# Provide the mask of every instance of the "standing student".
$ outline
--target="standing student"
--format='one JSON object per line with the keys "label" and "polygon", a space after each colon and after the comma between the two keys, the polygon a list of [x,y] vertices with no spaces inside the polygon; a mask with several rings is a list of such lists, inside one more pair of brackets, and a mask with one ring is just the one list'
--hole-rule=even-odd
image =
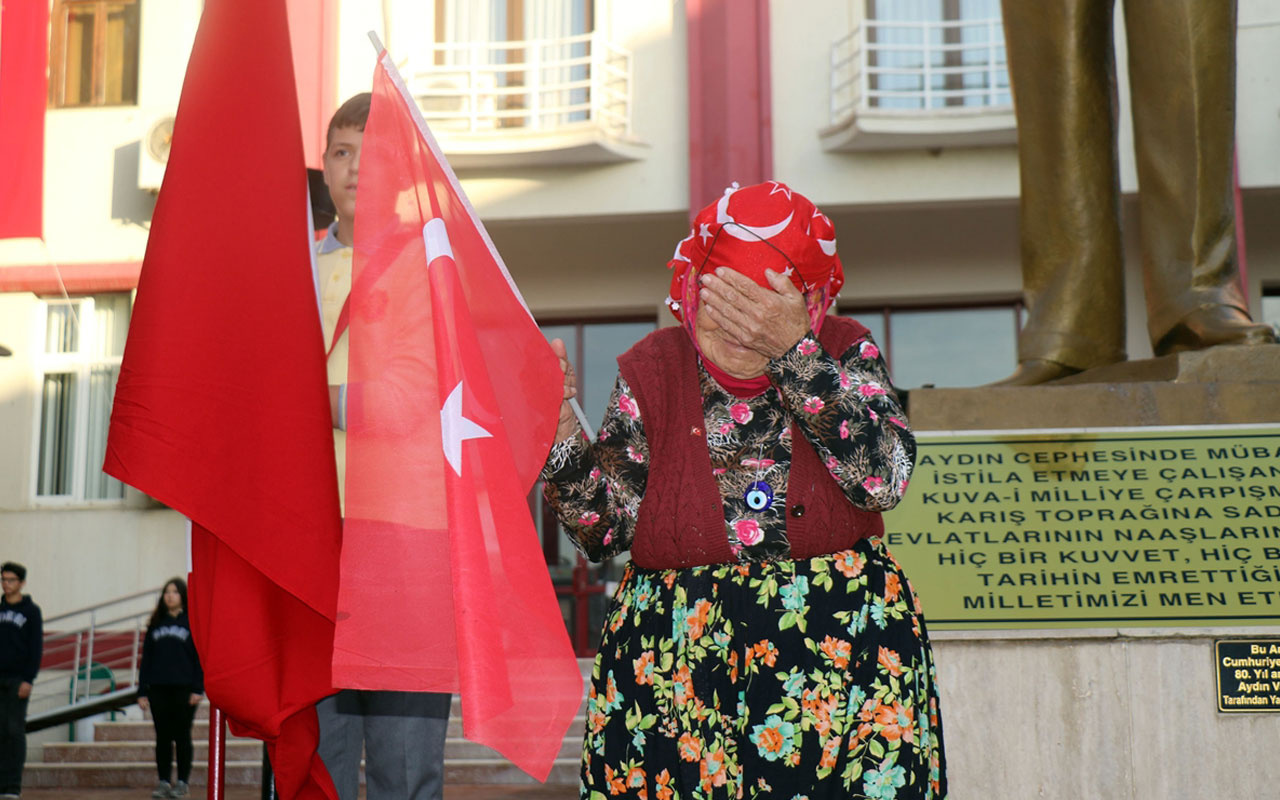
{"label": "standing student", "polygon": [[[319,753],[334,782],[341,800],[355,800],[359,789],[359,763],[364,749],[367,800],[442,800],[444,747],[451,699],[448,694],[421,692],[355,690],[345,689],[317,703],[320,730]],[[350,98],[335,113],[328,128],[323,172],[337,216],[317,250],[317,275],[332,408],[340,498],[345,477],[345,418],[348,342],[343,313],[351,286],[355,204],[362,139],[372,96],[366,92]]]}
{"label": "standing student", "polygon": [[[193,641],[186,611],[188,586],[181,578],[173,578],[165,586],[150,620],[144,639],[138,687],[138,705],[145,711],[150,711],[156,734],[156,761],[158,780],[151,796],[155,798],[186,797],[193,759],[192,726],[196,709],[203,698],[203,674]],[[171,770],[175,749],[177,762],[177,782],[171,783]]]}
{"label": "standing student", "polygon": [[3,599],[0,603],[0,800],[14,800],[20,796],[26,753],[25,717],[33,685],[41,663],[43,631],[41,609],[23,592],[27,570],[22,564],[6,561],[0,568],[0,583],[3,589]]}

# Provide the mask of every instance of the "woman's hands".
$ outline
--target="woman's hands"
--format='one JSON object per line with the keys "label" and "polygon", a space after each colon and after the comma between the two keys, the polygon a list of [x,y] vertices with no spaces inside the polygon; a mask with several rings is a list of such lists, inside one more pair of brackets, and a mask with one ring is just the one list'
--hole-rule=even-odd
{"label": "woman's hands", "polygon": [[765,275],[773,291],[762,287],[743,274],[725,267],[717,267],[714,272],[701,276],[698,315],[706,314],[712,321],[740,343],[771,359],[782,356],[810,331],[810,320],[804,297],[785,274],[766,270]]}
{"label": "woman's hands", "polygon": [[149,712],[150,707],[149,698],[144,696],[137,698],[137,703],[140,709],[145,712]]}
{"label": "woman's hands", "polygon": [[568,401],[577,395],[576,384],[576,374],[567,357],[567,349],[564,341],[558,338],[551,341],[552,350],[558,357],[564,377],[564,391],[555,438],[557,444],[573,435],[578,430],[579,426],[575,413]]}
{"label": "woman's hands", "polygon": [[189,699],[189,704],[192,706],[198,706],[203,699],[203,695],[198,693],[191,693]]}

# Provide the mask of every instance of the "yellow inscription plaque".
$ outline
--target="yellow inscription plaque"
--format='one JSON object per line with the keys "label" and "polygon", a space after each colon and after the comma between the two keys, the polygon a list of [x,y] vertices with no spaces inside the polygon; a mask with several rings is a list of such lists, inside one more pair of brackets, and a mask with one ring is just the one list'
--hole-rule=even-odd
{"label": "yellow inscription plaque", "polygon": [[887,545],[905,568],[922,599],[929,624],[938,629],[1276,624],[1280,617],[1280,426],[1214,426],[1191,428],[1100,429],[1036,432],[918,434],[919,454],[907,498],[885,517]]}

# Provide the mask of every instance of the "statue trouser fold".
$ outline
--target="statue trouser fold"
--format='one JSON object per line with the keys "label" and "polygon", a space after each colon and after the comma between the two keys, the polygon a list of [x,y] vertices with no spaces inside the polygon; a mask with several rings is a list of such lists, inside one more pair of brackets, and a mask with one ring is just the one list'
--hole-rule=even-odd
{"label": "statue trouser fold", "polygon": [[[1049,4],[1003,0],[1004,22],[1019,132],[1021,181],[1021,238],[1023,281],[1030,312],[1019,345],[1019,362],[1049,361],[1075,372],[1125,359],[1124,280],[1116,142],[1115,59],[1113,44],[1113,0],[1060,0]],[[1222,343],[1272,340],[1268,327],[1250,323],[1237,269],[1233,189],[1236,8],[1233,0],[1125,0],[1140,216],[1140,236],[1149,333],[1156,354]]]}

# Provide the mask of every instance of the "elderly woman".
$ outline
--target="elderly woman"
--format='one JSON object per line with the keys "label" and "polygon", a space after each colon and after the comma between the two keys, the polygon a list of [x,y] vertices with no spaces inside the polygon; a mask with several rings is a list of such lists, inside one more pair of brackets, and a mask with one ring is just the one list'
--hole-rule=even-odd
{"label": "elderly woman", "polygon": [[[598,561],[630,549],[631,558],[607,616],[589,693],[580,795],[665,800],[709,798],[942,798],[947,790],[933,661],[917,597],[881,541],[881,511],[893,508],[906,490],[916,446],[876,345],[863,325],[825,313],[844,280],[831,223],[812,203],[780,182],[731,189],[700,213],[668,266],[675,270],[668,305],[683,325],[656,331],[619,358],[620,375],[596,441],[586,439],[566,402],[544,475],[546,496],[582,553]],[[558,341],[568,398],[575,394],[576,380]]]}

